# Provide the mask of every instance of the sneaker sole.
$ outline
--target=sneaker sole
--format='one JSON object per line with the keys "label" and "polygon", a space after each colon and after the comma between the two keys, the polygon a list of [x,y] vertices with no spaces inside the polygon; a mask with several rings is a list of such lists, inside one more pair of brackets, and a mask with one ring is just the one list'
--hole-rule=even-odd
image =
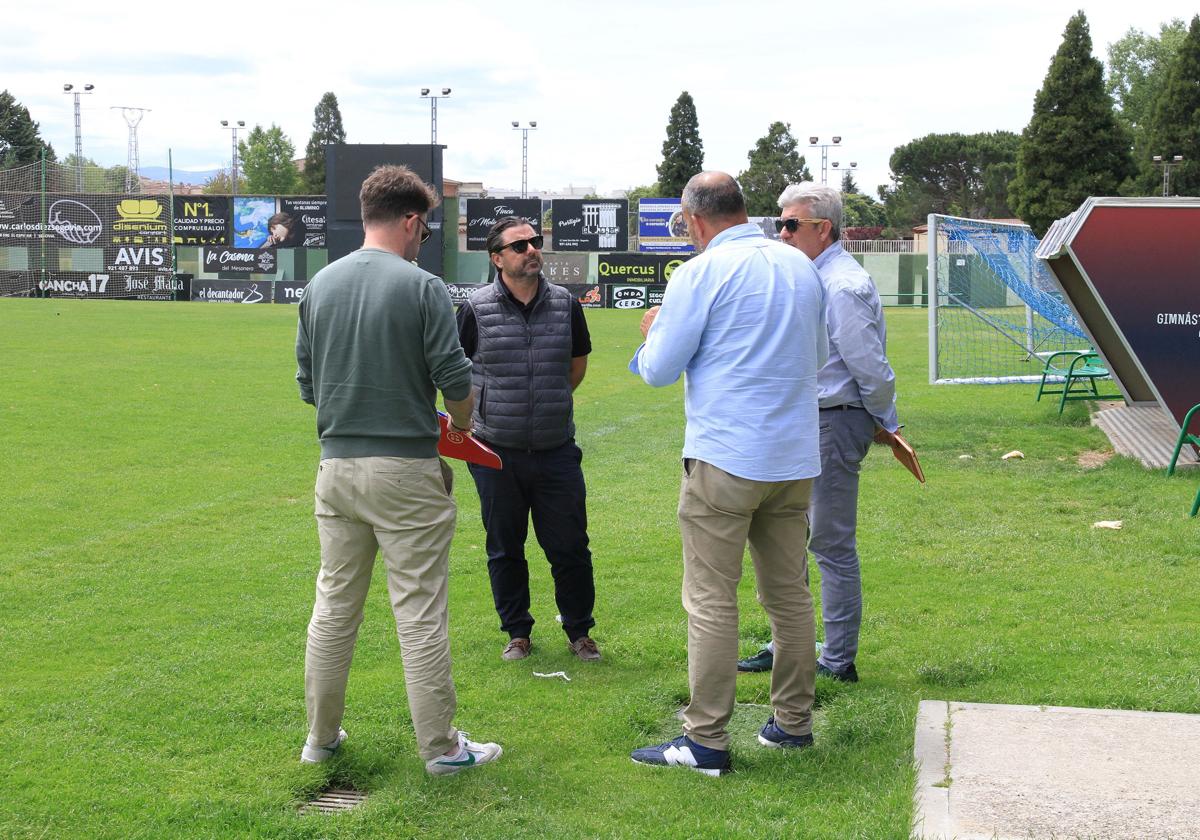
{"label": "sneaker sole", "polygon": [[674,767],[681,767],[704,775],[710,777],[719,777],[733,772],[732,768],[716,769],[695,767],[686,765],[669,765],[638,761],[637,759],[631,759],[632,762],[640,766],[667,769]]}
{"label": "sneaker sole", "polygon": [[762,746],[774,749],[802,749],[814,746],[812,742],[804,743],[790,743],[776,742],[759,735],[758,740]]}

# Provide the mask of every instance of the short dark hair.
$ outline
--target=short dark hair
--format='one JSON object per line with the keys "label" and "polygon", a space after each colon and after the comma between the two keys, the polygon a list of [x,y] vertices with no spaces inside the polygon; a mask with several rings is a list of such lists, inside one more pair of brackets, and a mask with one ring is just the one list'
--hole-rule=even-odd
{"label": "short dark hair", "polygon": [[536,227],[523,217],[514,215],[504,217],[498,220],[490,229],[485,242],[486,249],[490,253],[495,253],[500,249],[504,231],[515,226],[527,225],[535,230],[535,234],[539,232]]}
{"label": "short dark hair", "polygon": [[388,223],[414,213],[423,215],[440,202],[436,191],[407,166],[399,165],[382,165],[375,168],[363,182],[360,192],[361,213],[363,222],[369,224]]}
{"label": "short dark hair", "polygon": [[718,172],[702,172],[691,178],[685,187],[681,200],[681,207],[690,214],[708,219],[724,219],[741,216],[747,212],[744,196],[736,180],[727,174]]}

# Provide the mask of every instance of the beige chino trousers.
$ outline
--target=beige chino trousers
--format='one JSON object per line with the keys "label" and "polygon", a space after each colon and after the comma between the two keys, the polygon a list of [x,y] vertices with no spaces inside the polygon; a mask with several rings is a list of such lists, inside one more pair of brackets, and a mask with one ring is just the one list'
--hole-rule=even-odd
{"label": "beige chino trousers", "polygon": [[316,597],[308,632],[305,666],[305,689],[310,745],[326,745],[336,738],[344,713],[346,685],[377,551],[382,551],[400,646],[408,701],[420,756],[427,761],[457,746],[457,731],[451,723],[456,707],[448,634],[448,555],[456,519],[456,506],[451,494],[453,473],[439,458],[365,457],[321,460],[316,483],[315,508],[321,547],[321,566],[316,585]]}
{"label": "beige chino trousers", "polygon": [[767,613],[776,649],[771,678],[771,700],[777,725],[792,735],[811,733],[816,667],[814,613],[806,576],[807,511],[812,479],[764,483],[734,476],[704,461],[686,459],[678,509],[684,558],[683,603],[688,615],[688,648],[690,701],[684,712],[684,732],[691,740],[705,747],[727,751],[730,741],[727,728],[734,706],[738,651],[738,615],[737,588],[742,574],[744,550],[748,542],[757,582],[758,600]]}

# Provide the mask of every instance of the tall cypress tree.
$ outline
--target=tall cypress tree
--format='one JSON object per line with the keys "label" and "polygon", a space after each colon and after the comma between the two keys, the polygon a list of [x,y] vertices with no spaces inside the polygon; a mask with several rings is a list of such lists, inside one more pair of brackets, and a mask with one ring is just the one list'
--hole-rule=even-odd
{"label": "tall cypress tree", "polygon": [[1023,133],[1017,157],[1016,175],[1009,188],[1009,204],[1039,237],[1044,234],[1052,222],[1074,211],[1089,196],[1117,195],[1121,182],[1134,172],[1128,136],[1115,117],[1112,98],[1105,90],[1102,65],[1092,54],[1092,43],[1085,14],[1080,11],[1070,19],[1041,89],[1035,97],[1033,116]]}
{"label": "tall cypress tree", "polygon": [[745,197],[748,214],[752,216],[778,216],[778,197],[789,184],[811,179],[804,157],[797,152],[798,143],[790,131],[790,124],[776,121],[769,126],[768,133],[757,141],[755,148],[748,153],[749,167],[737,176]]}
{"label": "tall cypress tree", "polygon": [[323,194],[325,190],[326,162],[324,145],[331,143],[345,143],[346,136],[336,96],[333,92],[326,92],[321,98],[314,110],[313,130],[306,147],[305,163],[302,178],[305,189],[314,194]]}
{"label": "tall cypress tree", "polygon": [[1170,174],[1171,193],[1177,195],[1200,195],[1200,16],[1194,16],[1177,57],[1168,70],[1166,82],[1153,102],[1142,148],[1145,158],[1139,161],[1143,171],[1141,185],[1149,195],[1159,195],[1161,189],[1162,167],[1151,159],[1153,155],[1160,155],[1168,162],[1177,154],[1185,158]]}
{"label": "tall cypress tree", "polygon": [[704,152],[698,128],[698,121],[694,102],[688,91],[683,91],[671,110],[666,130],[666,138],[662,147],[663,160],[657,167],[658,181],[664,197],[680,196],[688,180],[703,170]]}
{"label": "tall cypress tree", "polygon": [[43,148],[49,161],[55,160],[54,149],[39,136],[39,124],[32,119],[27,108],[19,103],[7,89],[0,92],[0,168],[10,168],[40,161]]}

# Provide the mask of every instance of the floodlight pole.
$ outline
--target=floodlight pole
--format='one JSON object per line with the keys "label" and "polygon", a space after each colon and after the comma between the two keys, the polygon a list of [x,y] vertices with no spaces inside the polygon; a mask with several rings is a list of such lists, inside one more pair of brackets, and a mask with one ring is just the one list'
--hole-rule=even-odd
{"label": "floodlight pole", "polygon": [[1184,155],[1174,155],[1168,160],[1166,156],[1160,155],[1155,155],[1152,159],[1154,163],[1161,166],[1163,170],[1163,197],[1169,197],[1169,190],[1170,170],[1183,164],[1184,159]]}
{"label": "floodlight pole", "polygon": [[81,134],[81,117],[80,96],[90,94],[94,89],[94,85],[89,83],[84,85],[82,91],[76,90],[74,84],[68,83],[63,85],[63,93],[72,95],[74,99],[74,115],[75,149],[77,177],[76,184],[78,193],[83,191],[83,164]]}
{"label": "floodlight pole", "polygon": [[[845,228],[845,203],[843,200],[842,205],[842,209],[839,227],[839,230]],[[857,168],[857,161],[850,161],[847,169],[845,172],[851,172]],[[840,165],[840,161],[833,161],[831,165],[833,169],[837,170]]]}
{"label": "floodlight pole", "polygon": [[437,145],[437,103],[438,99],[448,98],[451,93],[451,88],[447,87],[442,87],[440,95],[432,94],[430,88],[422,88],[420,94],[422,98],[429,98],[431,106],[431,145]]}
{"label": "floodlight pole", "polygon": [[831,139],[832,143],[822,144],[818,136],[809,136],[809,144],[810,148],[821,148],[821,185],[827,185],[828,160],[828,152],[829,148],[840,147],[842,137],[839,135],[834,135]]}
{"label": "floodlight pole", "polygon": [[521,131],[523,139],[522,144],[522,171],[521,196],[523,199],[528,197],[527,182],[528,138],[528,131],[537,129],[537,121],[529,121],[527,126],[523,126],[517,121],[511,121],[512,129]]}
{"label": "floodlight pole", "polygon": [[246,126],[244,120],[231,121],[221,119],[220,123],[223,128],[231,131],[232,135],[231,168],[231,191],[233,196],[236,197],[238,193],[239,167],[238,134],[238,129]]}

